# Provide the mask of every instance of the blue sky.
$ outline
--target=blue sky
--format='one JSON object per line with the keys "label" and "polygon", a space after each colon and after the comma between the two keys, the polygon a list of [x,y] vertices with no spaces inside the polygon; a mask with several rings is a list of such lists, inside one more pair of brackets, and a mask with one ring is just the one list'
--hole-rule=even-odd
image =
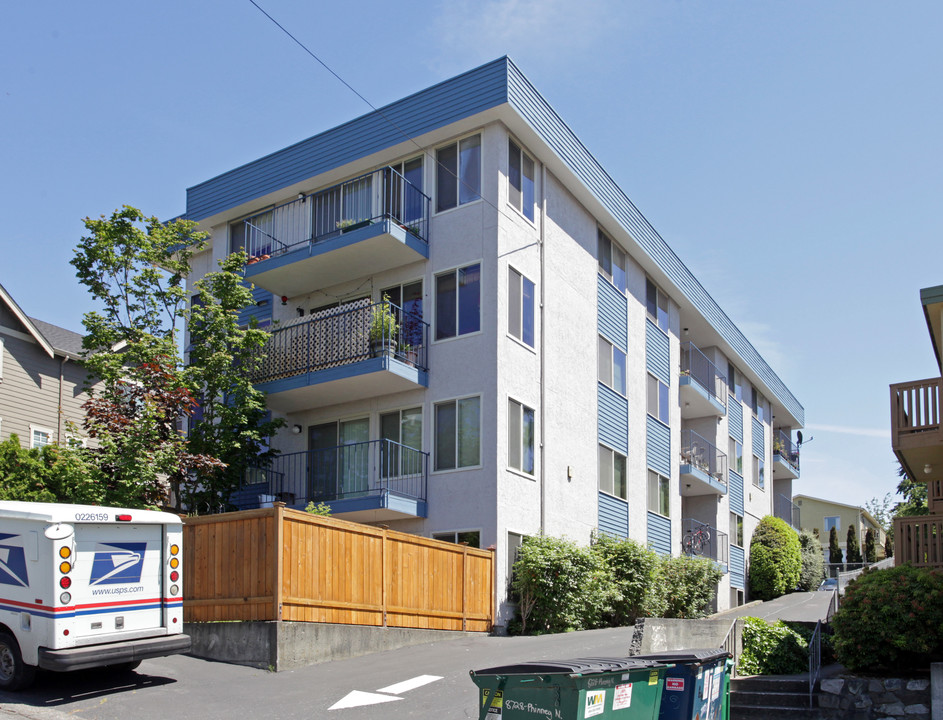
{"label": "blue sky", "polygon": [[[863,0],[760,2],[669,0],[463,0],[333,3],[257,1],[377,107],[502,55],[512,57],[760,351],[806,408],[807,441],[795,491],[857,504],[895,489],[896,479],[889,437],[889,383],[938,376],[919,300],[919,288],[943,284],[940,259],[943,135],[939,130],[943,101],[943,3],[926,1],[892,3]],[[50,0],[6,6],[0,15],[6,30],[0,53],[0,185],[4,220],[0,227],[0,282],[30,315],[77,331],[91,303],[68,262],[83,229],[81,220],[130,204],[165,219],[185,211],[185,188],[364,113],[370,109],[286,37],[247,0],[76,3]]]}

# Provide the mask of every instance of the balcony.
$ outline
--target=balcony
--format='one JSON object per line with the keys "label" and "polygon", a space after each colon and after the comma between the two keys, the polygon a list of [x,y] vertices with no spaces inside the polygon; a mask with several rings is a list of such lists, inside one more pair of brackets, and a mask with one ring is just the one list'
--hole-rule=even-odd
{"label": "balcony", "polygon": [[683,555],[708,558],[722,566],[725,573],[729,563],[729,542],[728,535],[707,524],[692,518],[682,518],[682,544],[681,551]]}
{"label": "balcony", "polygon": [[292,201],[246,219],[241,230],[250,260],[245,273],[246,280],[279,296],[293,297],[315,289],[334,285],[426,259],[429,255],[429,198],[396,171],[387,167]]}
{"label": "balcony", "polygon": [[682,419],[688,419],[712,416],[722,416],[726,414],[726,405],[727,389],[726,378],[701,350],[690,341],[681,345],[680,395]]}
{"label": "balcony", "polygon": [[780,430],[775,430],[773,437],[773,458],[774,480],[787,480],[799,478],[799,455],[798,446],[792,442],[790,434]]}
{"label": "balcony", "polygon": [[681,435],[680,468],[681,490],[682,496],[691,496],[727,493],[727,456],[705,439],[691,430],[682,430]]}
{"label": "balcony", "polygon": [[796,504],[792,502],[791,498],[781,494],[776,494],[774,498],[774,516],[783,520],[798,532],[801,528],[800,523],[800,509]]}
{"label": "balcony", "polygon": [[390,440],[381,439],[277,456],[266,468],[249,469],[246,484],[238,493],[240,498],[246,497],[246,490],[268,501],[281,500],[290,506],[302,509],[310,502],[330,504],[333,516],[358,522],[379,522],[427,516],[426,499],[429,465],[429,454]]}
{"label": "balcony", "polygon": [[367,299],[294,320],[272,331],[269,339],[260,353],[260,364],[249,375],[257,388],[267,393],[268,405],[279,412],[289,412],[422,388],[428,385],[428,350],[429,326],[417,316],[387,302],[372,304]]}
{"label": "balcony", "polygon": [[891,435],[892,449],[907,473],[914,481],[923,482],[943,479],[943,434],[940,423],[940,377],[913,382],[890,385],[891,409]]}
{"label": "balcony", "polygon": [[894,520],[894,556],[895,566],[909,563],[915,566],[937,568],[943,568],[943,515],[931,515],[929,516],[919,516],[899,517]]}

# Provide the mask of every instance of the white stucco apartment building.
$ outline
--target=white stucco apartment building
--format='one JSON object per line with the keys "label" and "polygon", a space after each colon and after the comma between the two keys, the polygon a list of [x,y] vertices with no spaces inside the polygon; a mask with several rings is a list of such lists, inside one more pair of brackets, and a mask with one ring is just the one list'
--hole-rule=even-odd
{"label": "white stucco apartment building", "polygon": [[[224,255],[243,246],[252,257],[245,271],[258,303],[244,312],[272,331],[264,368],[254,379],[287,426],[273,441],[283,455],[249,479],[240,499],[280,499],[301,508],[310,500],[329,502],[336,516],[496,549],[500,579],[523,536],[544,533],[588,543],[594,531],[632,537],[664,553],[694,552],[716,559],[725,569],[716,604],[722,609],[744,601],[747,544],[759,517],[776,512],[792,521],[791,480],[798,476],[798,453],[791,436],[804,422],[801,404],[511,60],[502,58],[188,189],[186,215],[211,234],[211,250],[196,257],[194,279],[213,269]],[[382,311],[387,297],[398,330],[369,342],[370,322]],[[505,582],[497,582],[500,623],[508,618]]]}

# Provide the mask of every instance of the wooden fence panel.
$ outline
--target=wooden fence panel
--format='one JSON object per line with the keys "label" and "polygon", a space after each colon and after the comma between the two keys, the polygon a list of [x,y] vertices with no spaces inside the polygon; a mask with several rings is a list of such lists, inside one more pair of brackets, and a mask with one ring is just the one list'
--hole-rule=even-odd
{"label": "wooden fence panel", "polygon": [[910,563],[916,566],[943,568],[943,516],[918,516],[916,517],[904,517],[895,519],[895,565]]}

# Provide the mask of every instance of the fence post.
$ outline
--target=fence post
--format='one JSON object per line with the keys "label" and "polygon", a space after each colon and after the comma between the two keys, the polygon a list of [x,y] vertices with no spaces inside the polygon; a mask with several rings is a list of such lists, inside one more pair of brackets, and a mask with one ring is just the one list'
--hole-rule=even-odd
{"label": "fence post", "polygon": [[462,578],[462,632],[467,631],[467,596],[468,574],[469,570],[468,563],[468,547],[467,543],[463,543],[463,555]]}
{"label": "fence post", "polygon": [[282,608],[283,552],[284,536],[283,527],[285,502],[274,502],[272,515],[274,524],[275,544],[275,554],[273,592],[274,612],[273,616],[276,621],[282,621]]}
{"label": "fence post", "polygon": [[382,618],[382,626],[387,628],[387,610],[388,596],[389,574],[389,564],[387,555],[389,546],[388,537],[388,532],[386,528],[382,528],[381,543],[381,565],[382,583],[381,596]]}

